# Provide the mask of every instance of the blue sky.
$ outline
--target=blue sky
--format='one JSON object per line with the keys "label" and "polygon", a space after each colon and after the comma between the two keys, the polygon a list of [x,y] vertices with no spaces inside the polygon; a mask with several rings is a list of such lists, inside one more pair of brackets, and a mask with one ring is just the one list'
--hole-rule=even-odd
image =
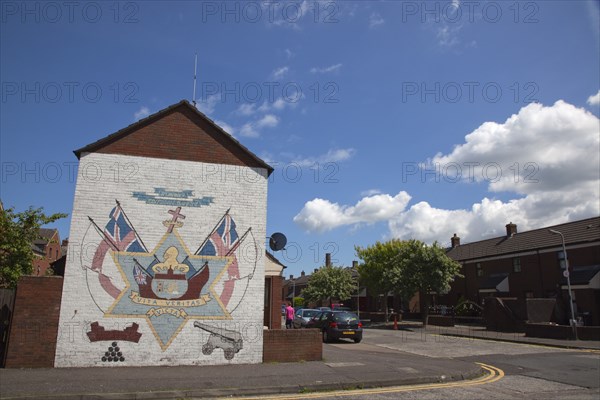
{"label": "blue sky", "polygon": [[[267,232],[284,232],[289,239],[288,249],[275,255],[288,266],[287,275],[322,266],[325,252],[332,252],[335,264],[348,265],[355,259],[354,245],[364,246],[393,237],[414,238],[447,245],[455,232],[465,243],[503,234],[506,223],[515,222],[522,231],[600,214],[599,108],[600,98],[600,7],[598,1],[467,2],[455,1],[430,2],[303,1],[295,2],[174,2],[152,1],[114,2],[1,2],[0,47],[2,94],[0,115],[2,176],[0,197],[7,208],[44,207],[47,212],[71,212],[77,162],[73,151],[182,99],[191,99],[194,53],[198,53],[197,106],[259,156],[276,166],[269,187]],[[68,236],[69,219],[56,223],[63,238]]]}

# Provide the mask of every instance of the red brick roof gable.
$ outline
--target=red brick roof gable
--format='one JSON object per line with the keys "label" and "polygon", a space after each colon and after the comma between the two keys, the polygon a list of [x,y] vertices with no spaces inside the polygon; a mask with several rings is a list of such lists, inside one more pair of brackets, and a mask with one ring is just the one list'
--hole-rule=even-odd
{"label": "red brick roof gable", "polygon": [[213,163],[263,168],[267,170],[269,175],[273,172],[273,168],[249,150],[186,100],[183,100],[166,108],[93,143],[74,151],[75,155],[80,158],[83,153],[97,153],[114,154]]}

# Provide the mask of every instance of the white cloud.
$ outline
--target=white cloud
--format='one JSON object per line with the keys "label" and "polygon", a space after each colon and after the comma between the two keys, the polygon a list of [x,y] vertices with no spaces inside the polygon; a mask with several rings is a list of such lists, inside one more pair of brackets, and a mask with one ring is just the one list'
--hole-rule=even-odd
{"label": "white cloud", "polygon": [[287,66],[283,66],[285,67],[281,67],[274,70],[271,75],[273,78],[278,80],[283,78],[289,71],[289,67]]}
{"label": "white cloud", "polygon": [[402,191],[393,197],[387,194],[381,194],[372,196],[364,197],[353,206],[345,206],[322,199],[318,198],[308,201],[300,212],[293,219],[296,224],[308,231],[313,232],[325,232],[344,225],[353,225],[361,223],[371,224],[376,222],[388,220],[403,211],[410,200],[410,196],[406,192]]}
{"label": "white cloud", "polygon": [[284,50],[286,54],[288,60],[294,57],[295,55],[296,54],[289,49],[287,48]]}
{"label": "white cloud", "polygon": [[462,29],[462,25],[458,25],[453,27],[449,25],[444,23],[443,26],[439,27],[437,30],[436,36],[438,40],[438,44],[443,47],[452,47],[458,45],[460,41],[458,36],[461,29]]}
{"label": "white cloud", "polygon": [[[264,15],[269,15],[272,17],[268,18],[269,26],[286,27],[296,30],[300,30],[302,20],[307,16],[312,15],[311,8],[314,3],[307,0],[303,0],[302,2],[295,2],[293,7],[290,7],[283,3],[267,1],[261,2],[264,12],[263,10]],[[316,4],[320,2],[320,0],[316,0]]]}
{"label": "white cloud", "polygon": [[[299,101],[293,101],[287,100],[282,97],[276,99],[273,103],[269,103],[265,101],[261,106],[256,109],[256,111],[266,113],[270,112],[274,110],[277,111],[281,111],[286,108],[295,108],[298,104]],[[296,99],[291,99],[294,100]]]}
{"label": "white cloud", "polygon": [[311,68],[310,72],[314,74],[315,73],[323,73],[338,72],[342,65],[343,64],[339,63],[330,66],[321,68],[315,67]]}
{"label": "white cloud", "polygon": [[260,119],[255,121],[249,122],[243,125],[240,130],[240,135],[247,137],[255,138],[260,136],[260,131],[264,128],[272,128],[277,126],[280,121],[278,117],[272,114],[267,114]]}
{"label": "white cloud", "polygon": [[374,12],[370,15],[369,20],[369,26],[370,28],[374,28],[381,25],[385,23],[385,21],[382,16],[378,13]]}
{"label": "white cloud", "polygon": [[207,115],[208,115],[214,112],[216,104],[221,98],[221,94],[215,94],[209,96],[205,99],[196,102],[196,108],[203,113]]}
{"label": "white cloud", "polygon": [[588,97],[587,102],[590,105],[599,105],[600,103],[600,90],[594,95],[592,95]]}
{"label": "white cloud", "polygon": [[254,123],[250,122],[249,122],[245,124],[240,128],[240,135],[245,137],[256,138],[260,136],[260,132],[257,131]]}
{"label": "white cloud", "polygon": [[237,108],[236,113],[236,114],[244,116],[249,116],[255,113],[256,111],[256,105],[253,103],[243,103]]}
{"label": "white cloud", "polygon": [[[456,165],[462,169],[462,180],[488,183],[488,191],[516,193],[523,197],[505,201],[486,198],[472,205],[470,209],[452,210],[435,208],[426,202],[417,203],[389,222],[390,233],[393,237],[406,238],[417,238],[430,242],[437,240],[446,244],[454,232],[468,242],[504,234],[504,226],[509,222],[515,222],[521,231],[579,219],[600,214],[600,157],[598,153],[600,142],[600,121],[589,112],[559,100],[553,105],[529,104],[503,123],[487,122],[465,137],[465,143],[457,146],[447,155],[438,154],[429,162],[428,169],[449,170],[448,166],[452,166],[451,181],[458,177]],[[485,165],[494,166],[486,171]],[[443,171],[440,178],[445,179]]]}
{"label": "white cloud", "polygon": [[[415,238],[429,243],[437,241],[443,244],[448,244],[451,236],[455,233],[461,238],[462,243],[477,241],[487,238],[505,235],[505,225],[511,222],[517,224],[519,231],[523,231],[585,218],[598,215],[598,187],[593,185],[581,185],[575,193],[571,193],[558,191],[529,195],[523,198],[506,201],[508,202],[486,198],[479,202],[472,205],[470,209],[461,209],[455,210],[434,208],[427,202],[420,202],[412,206],[407,210],[389,221],[390,236],[404,239]],[[579,201],[575,200],[581,196],[586,196],[589,200]]]}
{"label": "white cloud", "polygon": [[551,106],[544,106],[538,103],[529,104],[503,123],[486,122],[465,137],[465,143],[455,147],[451,153],[445,155],[437,154],[429,164],[442,170],[447,169],[449,180],[454,180],[459,166],[462,180],[488,183],[488,190],[492,192],[513,192],[524,195],[552,190],[568,190],[581,184],[598,180],[598,168],[590,167],[600,165],[599,147],[600,143],[600,126],[598,118],[586,110],[560,100]]}
{"label": "white cloud", "polygon": [[149,107],[143,106],[138,111],[134,113],[134,118],[136,121],[141,119],[149,115],[150,113]]}
{"label": "white cloud", "polygon": [[331,149],[326,153],[316,157],[292,157],[291,162],[301,167],[310,167],[316,164],[334,163],[348,160],[354,156],[356,152],[356,150],[352,148],[348,148],[346,149]]}
{"label": "white cloud", "polygon": [[[466,242],[503,235],[508,221],[517,224],[519,231],[527,230],[599,215],[600,209],[600,120],[589,112],[559,100],[553,105],[530,104],[502,123],[486,122],[465,137],[465,142],[457,146],[448,154],[438,154],[425,165],[429,171],[437,171],[439,180],[457,184],[485,184],[490,192],[514,193],[514,198],[504,201],[486,196],[463,209],[448,209],[432,207],[427,201],[420,201],[407,209],[394,208],[395,213],[385,213],[388,222],[389,236],[403,239],[414,238],[429,242],[438,241],[446,245],[455,232]],[[321,232],[342,225],[354,225],[364,221],[360,218],[351,218],[354,208],[344,207],[322,199],[315,199],[308,202],[294,220],[304,229]],[[409,175],[402,179],[419,178]]]}
{"label": "white cloud", "polygon": [[375,195],[383,193],[378,189],[370,189],[368,190],[362,191],[361,194],[362,197],[366,197]]}
{"label": "white cloud", "polygon": [[276,116],[271,114],[267,114],[257,121],[256,125],[260,128],[268,127],[270,128],[275,127],[277,126],[279,122],[279,118]]}

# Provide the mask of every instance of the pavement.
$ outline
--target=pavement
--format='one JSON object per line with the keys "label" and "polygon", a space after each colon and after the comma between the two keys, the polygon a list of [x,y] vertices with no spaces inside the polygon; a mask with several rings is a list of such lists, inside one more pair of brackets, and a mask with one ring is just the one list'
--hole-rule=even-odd
{"label": "pavement", "polygon": [[[526,337],[524,333],[512,333],[492,331],[488,331],[485,327],[477,326],[459,325],[452,327],[445,327],[429,325],[426,329],[427,333],[476,339],[498,341],[536,345],[554,347],[568,349],[577,349],[600,350],[600,341],[582,340],[572,340],[550,339],[530,337]],[[408,321],[400,324],[399,328],[410,330],[416,330],[423,329],[421,322],[413,321]],[[387,323],[385,328],[392,329],[393,323]]]}
{"label": "pavement", "polygon": [[[147,367],[24,369],[0,369],[0,398],[5,399],[166,399],[226,397],[309,392],[447,382],[473,379],[483,375],[484,371],[475,363],[448,358],[433,358],[400,351],[391,351],[364,341],[359,344],[344,341],[323,347],[323,361],[290,363],[273,363],[246,365]],[[504,338],[499,332],[490,333],[471,327],[457,327],[451,328],[430,326],[426,330],[426,334],[452,334],[487,339],[494,337]],[[513,334],[508,334],[511,341],[545,345],[560,347],[564,345],[573,348],[600,348],[600,342],[584,342],[578,347],[579,343],[547,339],[534,342]],[[424,329],[417,323],[402,322],[399,329],[409,330]],[[390,330],[392,326],[379,326]]]}

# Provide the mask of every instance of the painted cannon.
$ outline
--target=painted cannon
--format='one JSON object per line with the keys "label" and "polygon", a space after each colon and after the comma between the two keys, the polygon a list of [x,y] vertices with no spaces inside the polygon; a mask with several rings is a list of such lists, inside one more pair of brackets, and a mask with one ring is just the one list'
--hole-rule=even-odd
{"label": "painted cannon", "polygon": [[195,321],[194,326],[210,333],[209,339],[202,347],[202,353],[205,355],[211,355],[215,348],[219,348],[223,349],[225,359],[232,360],[235,354],[243,348],[243,341],[241,333],[234,331],[205,324]]}

